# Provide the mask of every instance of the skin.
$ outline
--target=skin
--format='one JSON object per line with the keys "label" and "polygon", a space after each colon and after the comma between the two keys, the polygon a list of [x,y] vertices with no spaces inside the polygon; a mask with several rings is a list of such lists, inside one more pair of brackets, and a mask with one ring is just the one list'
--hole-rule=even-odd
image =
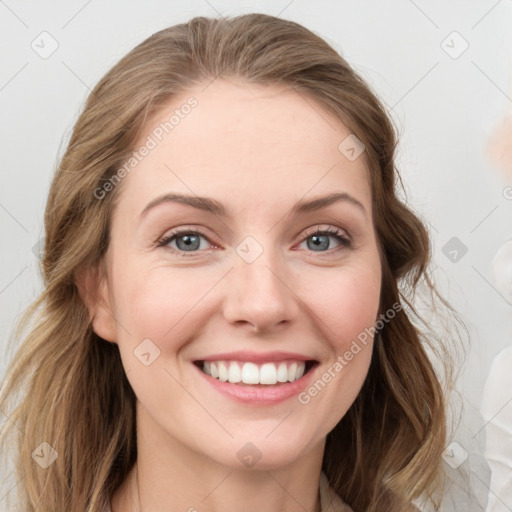
{"label": "skin", "polygon": [[503,179],[508,185],[512,185],[512,145],[510,141],[512,140],[512,112],[508,112],[499,122],[492,133],[491,137],[486,146],[487,155]]}
{"label": "skin", "polygon": [[[137,465],[142,511],[147,512],[189,510],[235,512],[319,510],[318,486],[326,435],[336,426],[355,399],[365,379],[371,358],[372,339],[307,406],[293,397],[275,405],[259,406],[238,403],[214,390],[191,363],[218,352],[283,350],[306,354],[320,363],[311,382],[318,380],[364,329],[373,326],[378,316],[381,276],[380,261],[372,218],[371,193],[364,155],[350,162],[337,148],[351,131],[319,105],[290,89],[245,84],[222,78],[176,97],[147,122],[137,149],[156,126],[193,95],[199,103],[122,181],[119,201],[114,212],[103,280],[89,275],[87,287],[95,289],[96,300],[89,304],[94,331],[107,341],[118,344],[127,377],[137,397],[138,463],[112,498],[112,512],[140,511],[135,478]],[[215,198],[234,214],[224,218],[177,203],[163,203],[139,217],[146,205],[166,191]],[[300,216],[288,215],[294,203],[335,192],[346,192],[361,202],[367,214],[345,200]],[[197,250],[183,251],[183,238],[170,242],[168,247],[156,247],[154,242],[178,227],[201,229],[206,234]],[[339,228],[354,244],[348,249],[329,234],[329,247],[316,248],[306,230],[314,228]],[[264,251],[250,264],[235,252],[238,245],[250,234]],[[160,355],[147,367],[133,354],[144,338],[160,349]],[[263,455],[252,469],[243,465],[236,454],[249,440]]]}

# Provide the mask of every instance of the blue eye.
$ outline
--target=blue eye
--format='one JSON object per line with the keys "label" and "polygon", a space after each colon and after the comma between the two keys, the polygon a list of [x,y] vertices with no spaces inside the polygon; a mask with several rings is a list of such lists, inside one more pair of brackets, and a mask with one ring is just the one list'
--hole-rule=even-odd
{"label": "blue eye", "polygon": [[192,252],[200,248],[200,238],[206,238],[198,232],[186,231],[178,231],[163,239],[161,245],[168,246],[171,242],[176,241],[178,250],[188,252]]}
{"label": "blue eye", "polygon": [[[199,231],[184,229],[177,229],[164,237],[157,242],[157,247],[164,247],[175,253],[188,257],[188,253],[200,252],[201,238],[211,243],[206,235]],[[339,245],[331,250],[337,251],[352,247],[352,243],[348,237],[340,229],[336,228],[321,229],[317,228],[312,231],[306,233],[303,242],[312,239],[312,242],[307,244],[309,249],[315,252],[331,252],[326,250],[317,251],[316,248],[325,249],[330,249],[330,238],[336,239]],[[170,247],[171,242],[176,242],[176,247]]]}
{"label": "blue eye", "polygon": [[[346,248],[350,248],[352,245],[350,240],[342,231],[337,228],[330,228],[323,230],[318,228],[312,232],[306,233],[306,238],[304,240],[313,239],[312,245],[308,243],[308,248],[312,248],[312,247],[329,249],[330,243],[328,238],[335,238],[338,242],[341,245],[333,250],[340,250]],[[314,251],[312,252],[319,252],[319,251]],[[321,253],[326,251],[320,251]]]}

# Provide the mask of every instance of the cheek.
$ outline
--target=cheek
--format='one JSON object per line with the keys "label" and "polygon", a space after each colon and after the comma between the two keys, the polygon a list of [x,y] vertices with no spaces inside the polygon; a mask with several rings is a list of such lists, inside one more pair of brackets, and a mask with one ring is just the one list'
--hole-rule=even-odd
{"label": "cheek", "polygon": [[321,321],[326,339],[331,340],[331,344],[337,353],[346,349],[354,339],[368,328],[374,326],[378,312],[380,297],[380,272],[373,267],[361,268],[352,267],[337,270],[325,277],[311,280],[308,290],[307,304],[313,309],[315,314]]}
{"label": "cheek", "polygon": [[315,307],[314,316],[319,318],[315,325],[322,327],[322,336],[327,342],[329,352],[323,366],[309,386],[298,398],[300,404],[307,407],[314,407],[316,415],[326,419],[321,427],[330,431],[346,413],[358,395],[367,375],[372,356],[374,327],[378,312],[380,297],[380,267],[362,266],[338,269],[331,279],[323,281],[323,287],[317,287],[315,293],[310,293],[308,304]]}
{"label": "cheek", "polygon": [[[178,345],[186,326],[190,329],[190,323],[201,307],[201,301],[218,280],[218,276],[212,276],[191,267],[187,268],[148,268],[147,264],[143,269],[136,270],[131,268],[118,269],[116,284],[116,296],[121,298],[116,301],[116,314],[120,323],[124,325],[135,343],[147,338],[152,339],[162,350],[172,341],[173,345]],[[126,333],[121,330],[119,334],[122,338]]]}

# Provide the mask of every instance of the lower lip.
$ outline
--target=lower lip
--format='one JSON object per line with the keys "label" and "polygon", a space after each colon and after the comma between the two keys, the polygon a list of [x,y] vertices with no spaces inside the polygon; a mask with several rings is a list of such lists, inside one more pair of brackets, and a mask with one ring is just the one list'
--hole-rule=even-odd
{"label": "lower lip", "polygon": [[242,385],[224,382],[212,377],[204,372],[194,364],[193,365],[196,369],[209,384],[220,393],[241,403],[255,405],[270,405],[282,402],[302,392],[307,387],[319,363],[316,363],[311,369],[299,379],[293,382],[283,383],[279,385]]}

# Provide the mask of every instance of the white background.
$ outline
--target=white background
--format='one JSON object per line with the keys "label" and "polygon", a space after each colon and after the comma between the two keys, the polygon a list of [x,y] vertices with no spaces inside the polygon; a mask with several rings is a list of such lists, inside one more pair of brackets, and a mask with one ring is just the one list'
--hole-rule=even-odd
{"label": "white background", "polygon": [[[407,200],[429,224],[434,246],[434,257],[443,292],[460,313],[471,331],[471,346],[459,385],[464,397],[464,417],[455,438],[470,456],[458,470],[446,469],[455,480],[465,467],[480,482],[463,498],[457,496],[444,510],[484,510],[490,477],[482,456],[485,439],[484,422],[479,413],[484,385],[494,356],[512,343],[512,307],[496,289],[491,263],[500,246],[512,236],[512,200],[507,200],[502,192],[507,184],[485,156],[487,140],[498,120],[512,110],[512,4],[511,0],[459,1],[313,1],[296,0],[245,2],[215,0],[179,1],[27,1],[1,0],[0,5],[0,104],[2,119],[0,126],[1,164],[0,211],[1,240],[0,269],[1,353],[16,319],[41,288],[33,247],[43,236],[42,218],[50,181],[85,98],[104,73],[127,52],[156,31],[199,15],[208,16],[263,12],[299,22],[331,43],[373,87],[400,128],[401,137],[398,164],[406,188]],[[45,30],[58,42],[58,49],[47,59],[41,58],[30,45]],[[470,46],[459,58],[453,58],[441,47],[444,40],[456,30]],[[451,262],[441,250],[452,237],[457,237],[469,250],[458,262]],[[8,358],[1,358],[0,371],[3,377]],[[463,41],[450,38],[456,50]]]}

